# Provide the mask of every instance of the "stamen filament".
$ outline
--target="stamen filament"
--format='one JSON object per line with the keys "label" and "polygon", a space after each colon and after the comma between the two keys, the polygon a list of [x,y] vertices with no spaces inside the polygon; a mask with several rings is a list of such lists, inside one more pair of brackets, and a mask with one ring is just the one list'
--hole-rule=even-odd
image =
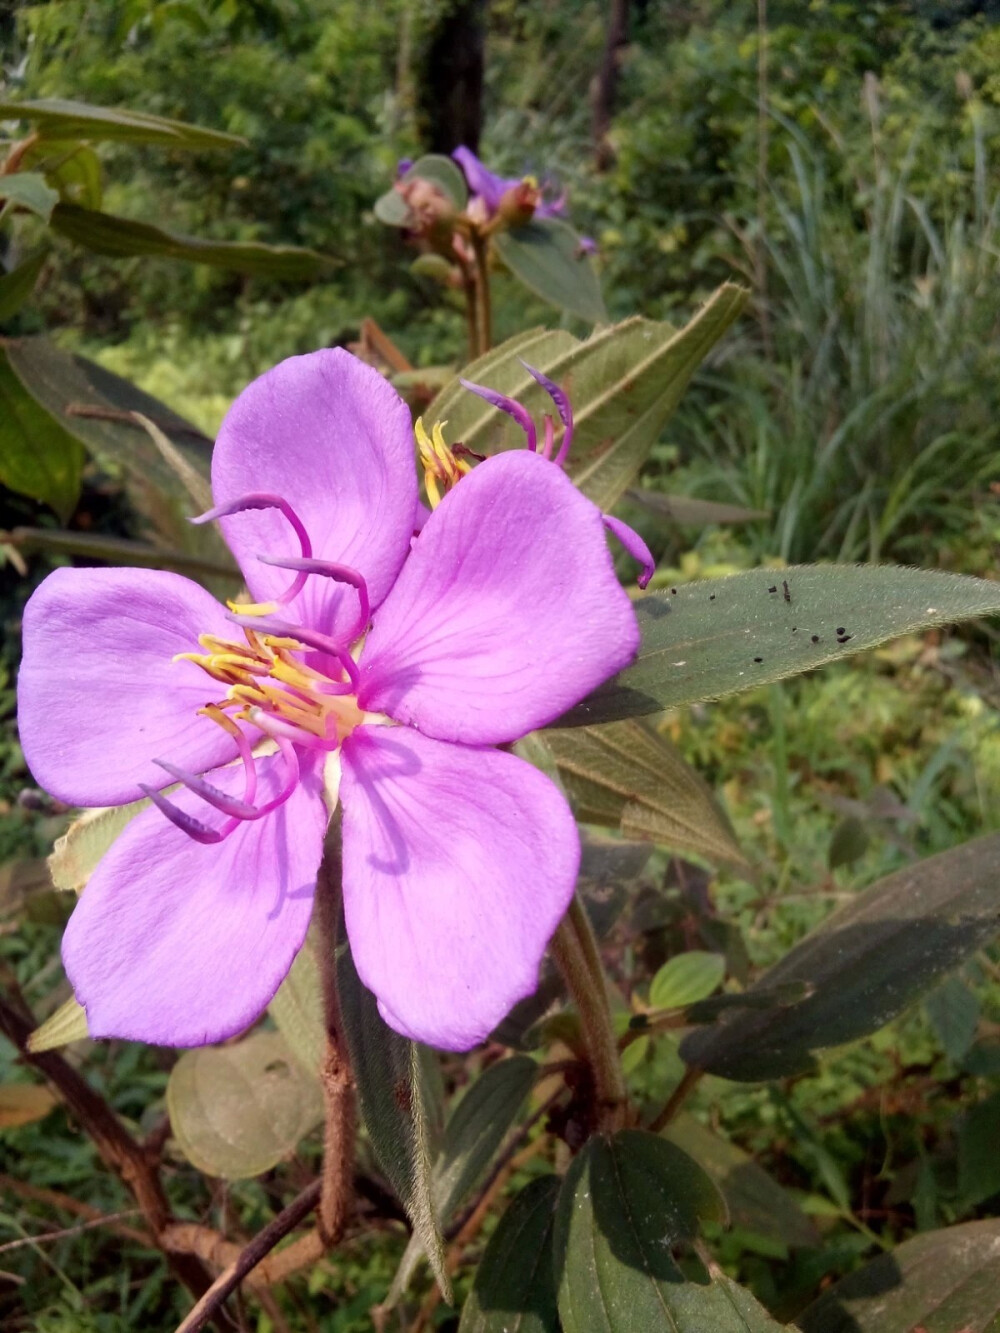
{"label": "stamen filament", "polygon": [[[302,558],[309,559],[313,554],[308,532],[290,504],[279,495],[268,493],[250,493],[233,501],[219,505],[189,521],[197,525],[246,511],[273,509],[279,510],[293,528],[299,541]],[[308,576],[307,571],[300,571],[288,588],[271,602],[245,605],[242,609],[244,614],[269,614],[276,606],[287,604],[301,592]]]}
{"label": "stamen filament", "polygon": [[352,642],[366,629],[370,616],[370,604],[366,581],[359,571],[352,567],[332,562],[309,558],[283,558],[259,555],[256,559],[268,565],[300,571],[306,574],[315,574],[348,584],[356,589],[359,599],[359,620],[357,625],[347,636],[347,641]]}

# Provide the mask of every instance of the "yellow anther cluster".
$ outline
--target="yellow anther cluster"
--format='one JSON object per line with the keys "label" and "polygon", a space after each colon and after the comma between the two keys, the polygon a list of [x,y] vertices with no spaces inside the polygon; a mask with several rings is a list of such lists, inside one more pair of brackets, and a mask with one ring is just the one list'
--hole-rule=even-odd
{"label": "yellow anther cluster", "polygon": [[471,464],[465,459],[458,458],[445,441],[441,422],[436,422],[433,427],[432,436],[428,436],[421,417],[415,422],[415,434],[421,462],[424,469],[424,480],[430,508],[436,508],[442,497],[439,483],[443,485],[445,491],[457,484],[459,480],[471,470]]}
{"label": "yellow anther cluster", "polygon": [[206,652],[178,654],[174,660],[189,660],[200,666],[210,676],[228,687],[224,700],[207,705],[199,711],[224,726],[231,721],[223,711],[235,709],[235,718],[251,721],[256,710],[325,739],[332,737],[328,722],[332,713],[343,723],[353,725],[360,715],[352,698],[323,692],[321,687],[330,683],[330,678],[296,659],[292,654],[308,651],[307,647],[294,638],[265,634],[247,628],[245,644],[227,641],[208,634],[199,635],[199,644]]}

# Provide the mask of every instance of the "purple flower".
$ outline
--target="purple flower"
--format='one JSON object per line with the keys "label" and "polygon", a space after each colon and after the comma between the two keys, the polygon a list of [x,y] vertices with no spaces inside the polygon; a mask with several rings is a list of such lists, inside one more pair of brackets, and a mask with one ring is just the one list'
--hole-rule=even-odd
{"label": "purple flower", "polygon": [[444,497],[414,540],[418,503],[410,414],[401,399],[375,371],[340,349],[288,359],[251,384],[231,407],[215,447],[212,477],[217,516],[256,604],[223,606],[201,587],[173,573],[133,569],[60,569],[43,582],[26,607],[19,704],[20,737],[32,772],[43,787],[73,805],[117,805],[148,795],[155,804],[134,818],[93,873],[65,932],[62,957],[93,1034],[188,1046],[225,1039],[250,1024],[272,997],[306,936],[328,817],[327,796],[338,787],[343,810],[343,887],[347,928],[358,972],[397,1031],[443,1048],[465,1049],[482,1040],[515,1002],[535,989],[541,955],[572,895],[580,855],[576,826],[560,792],[538,769],[497,748],[552,720],[635,656],[639,631],[628,597],[615,578],[599,514],[559,469],[527,450],[488,458]]}
{"label": "purple flower", "polygon": [[[487,219],[494,216],[500,208],[503,197],[509,191],[516,191],[523,185],[526,178],[503,178],[491,172],[471,150],[463,145],[453,151],[452,156],[461,168],[472,196],[474,204],[477,199],[482,201],[480,206]],[[546,201],[542,198],[543,191],[536,189],[538,200],[534,207],[534,216],[544,218],[564,215],[566,206],[565,192],[554,199]]]}

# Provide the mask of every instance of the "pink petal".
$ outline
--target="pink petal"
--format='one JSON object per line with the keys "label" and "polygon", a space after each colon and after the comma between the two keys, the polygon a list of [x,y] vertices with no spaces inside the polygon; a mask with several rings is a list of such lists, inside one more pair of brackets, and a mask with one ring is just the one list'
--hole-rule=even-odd
{"label": "pink petal", "polygon": [[[225,1039],[246,1028],[268,1004],[286,974],[307,932],[327,819],[316,765],[304,765],[301,784],[285,804],[260,820],[241,825],[224,842],[207,846],[192,840],[153,808],[140,814],[127,827],[92,875],[62,939],[64,965],[79,1001],[86,1007],[90,1034],[176,1046],[195,1046]],[[273,758],[258,761],[261,799],[266,799],[280,787],[282,762]],[[229,767],[210,774],[210,780],[225,791],[242,791],[242,771]],[[171,799],[210,824],[220,819],[189,793],[179,792]]]}
{"label": "pink petal", "polygon": [[[287,359],[251,383],[236,400],[223,422],[213,454],[212,483],[217,505],[257,492],[275,493],[289,502],[307,528],[316,558],[353,567],[365,577],[373,608],[383,600],[409,551],[417,504],[417,480],[413,431],[409,408],[379,373],[342,349],[329,349]],[[289,571],[267,567],[255,556],[299,556],[299,545],[286,520],[273,509],[223,518],[222,527],[255,599],[266,602],[290,585]],[[348,629],[357,616],[358,600],[353,588],[312,576],[301,594],[283,610],[283,619],[299,619],[333,637]]]}
{"label": "pink petal", "polygon": [[401,1034],[449,1050],[466,1050],[484,1039],[518,1000],[535,991],[542,954],[572,896],[579,862],[579,840],[573,817],[557,788],[538,770],[511,754],[447,744],[402,728],[363,726],[345,740],[342,753],[343,878],[346,925],[358,976],[376,994],[384,1019]]}
{"label": "pink petal", "polygon": [[639,646],[639,629],[629,598],[616,579],[600,513],[552,462],[522,450],[488,458],[452,490],[430,517],[393,589],[376,615],[360,661],[362,707],[414,725],[437,739],[489,744],[511,741],[551,721],[632,660]]}
{"label": "pink petal", "polygon": [[198,635],[206,631],[230,639],[239,633],[226,621],[224,608],[200,586],[171,572],[135,569],[64,569],[55,570],[31,596],[23,617],[23,658],[18,681],[18,726],[26,760],[36,781],[54,796],[73,805],[113,805],[140,798],[139,782],[161,788],[169,779],[151,760],[160,757],[199,772],[233,758],[234,741],[196,710],[226,691],[194,663],[171,661],[175,654],[199,650]]}

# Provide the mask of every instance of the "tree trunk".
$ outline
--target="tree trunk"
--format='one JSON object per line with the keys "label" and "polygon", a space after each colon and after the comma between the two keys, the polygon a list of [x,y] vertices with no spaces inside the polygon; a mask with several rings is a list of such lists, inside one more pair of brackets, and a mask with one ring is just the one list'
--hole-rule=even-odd
{"label": "tree trunk", "polygon": [[600,170],[606,170],[613,163],[614,155],[607,137],[612,121],[623,49],[628,41],[629,11],[629,0],[610,0],[610,11],[605,44],[600,66],[593,84],[592,97],[592,129],[596,167]]}
{"label": "tree trunk", "polygon": [[429,38],[419,96],[425,140],[431,152],[448,154],[461,144],[477,151],[482,127],[486,0],[454,0],[452,4],[446,5]]}

